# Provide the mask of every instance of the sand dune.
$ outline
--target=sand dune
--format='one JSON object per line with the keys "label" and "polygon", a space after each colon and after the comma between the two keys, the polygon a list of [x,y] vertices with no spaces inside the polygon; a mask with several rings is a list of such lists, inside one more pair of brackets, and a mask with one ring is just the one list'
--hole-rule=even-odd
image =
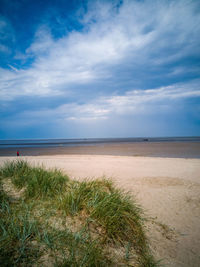
{"label": "sand dune", "polygon": [[[164,264],[168,266],[200,266],[200,159],[166,158],[134,157],[121,156],[87,155],[56,155],[52,156],[23,157],[33,164],[42,164],[47,167],[58,167],[68,174],[72,178],[79,179],[88,178],[92,179],[98,177],[105,176],[111,178],[118,187],[131,192],[131,194],[135,195],[138,201],[144,209],[149,221],[146,222],[147,232],[150,239],[153,252],[157,259],[162,259]],[[6,160],[13,159],[8,157],[0,157],[0,165]]]}

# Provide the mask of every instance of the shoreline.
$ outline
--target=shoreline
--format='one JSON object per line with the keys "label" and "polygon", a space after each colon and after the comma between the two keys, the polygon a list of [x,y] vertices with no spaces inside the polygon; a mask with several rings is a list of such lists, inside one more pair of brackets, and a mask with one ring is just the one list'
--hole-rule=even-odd
{"label": "shoreline", "polygon": [[182,142],[152,142],[118,143],[111,143],[91,145],[64,146],[48,147],[16,147],[8,148],[0,147],[0,157],[7,156],[16,156],[16,151],[19,150],[21,156],[32,156],[55,155],[105,155],[122,156],[147,157],[180,158],[200,158],[200,142]]}

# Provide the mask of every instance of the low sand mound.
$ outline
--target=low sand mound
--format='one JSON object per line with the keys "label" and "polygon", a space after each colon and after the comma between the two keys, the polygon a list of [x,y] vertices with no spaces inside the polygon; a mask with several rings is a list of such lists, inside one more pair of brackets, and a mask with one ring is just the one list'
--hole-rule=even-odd
{"label": "low sand mound", "polygon": [[[149,219],[146,224],[153,251],[157,259],[163,259],[163,263],[169,266],[200,266],[200,197],[200,159],[159,158],[115,156],[79,155],[59,155],[55,156],[25,157],[32,164],[42,164],[47,167],[57,167],[66,172],[69,176],[81,179],[86,178],[94,178],[104,176],[111,177],[115,185],[132,193],[137,196],[137,200],[144,208]],[[1,157],[0,161],[1,165],[6,159],[10,159]]]}

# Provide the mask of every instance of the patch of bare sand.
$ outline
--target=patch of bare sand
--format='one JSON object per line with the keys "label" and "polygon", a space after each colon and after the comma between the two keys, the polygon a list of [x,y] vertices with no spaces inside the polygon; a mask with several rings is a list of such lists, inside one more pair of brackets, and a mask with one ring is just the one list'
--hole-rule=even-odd
{"label": "patch of bare sand", "polygon": [[[135,195],[138,201],[143,207],[149,219],[146,224],[148,230],[148,234],[153,252],[157,259],[162,259],[164,264],[168,266],[200,266],[200,159],[161,158],[114,156],[80,155],[57,155],[52,156],[24,157],[32,164],[42,164],[48,168],[56,167],[61,169],[65,172],[72,178],[79,179],[100,177],[104,175],[111,178],[117,186]],[[1,157],[0,164],[9,159]]]}
{"label": "patch of bare sand", "polygon": [[7,180],[3,180],[3,190],[6,192],[10,199],[10,201],[16,202],[17,201],[21,198],[25,190],[25,188],[24,188],[20,190],[19,190],[15,187],[11,181],[11,179],[5,179]]}

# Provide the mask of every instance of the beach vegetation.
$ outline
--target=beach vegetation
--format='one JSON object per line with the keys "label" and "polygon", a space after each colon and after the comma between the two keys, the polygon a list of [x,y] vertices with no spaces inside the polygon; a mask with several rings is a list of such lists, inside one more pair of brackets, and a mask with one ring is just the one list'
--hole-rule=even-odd
{"label": "beach vegetation", "polygon": [[151,253],[145,233],[144,228],[144,216],[141,208],[128,193],[122,191],[114,187],[111,181],[105,178],[94,180],[77,181],[73,180],[58,170],[47,170],[43,167],[30,165],[25,161],[18,160],[5,163],[0,169],[0,262],[1,266],[46,266],[85,266],[156,266],[158,265]]}
{"label": "beach vegetation", "polygon": [[43,167],[31,167],[26,161],[20,160],[16,160],[18,161],[6,162],[3,168],[1,168],[0,173],[3,177],[10,177],[14,185],[19,189],[25,188],[25,196],[28,198],[53,198],[58,195],[62,193],[65,189],[66,184],[69,179],[67,175],[63,175],[60,170],[55,169],[46,171]]}

